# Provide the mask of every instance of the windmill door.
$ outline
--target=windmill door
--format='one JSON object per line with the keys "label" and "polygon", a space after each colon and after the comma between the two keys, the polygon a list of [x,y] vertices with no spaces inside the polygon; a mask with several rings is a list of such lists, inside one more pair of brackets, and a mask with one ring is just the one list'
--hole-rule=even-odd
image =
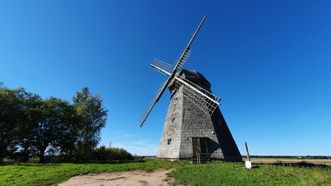
{"label": "windmill door", "polygon": [[207,145],[208,143],[207,138],[205,138],[193,137],[192,140],[192,144],[193,158],[196,158],[198,154],[203,154],[208,153],[208,145]]}
{"label": "windmill door", "polygon": [[194,137],[192,139],[192,144],[193,158],[196,158],[201,151],[200,142],[200,138]]}

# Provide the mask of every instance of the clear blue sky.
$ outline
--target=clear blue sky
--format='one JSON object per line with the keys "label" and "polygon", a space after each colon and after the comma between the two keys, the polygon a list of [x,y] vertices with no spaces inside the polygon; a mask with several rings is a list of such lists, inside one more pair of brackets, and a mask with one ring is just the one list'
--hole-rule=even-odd
{"label": "clear blue sky", "polygon": [[88,86],[94,94],[99,94],[103,98],[105,107],[110,110],[107,125],[102,131],[101,144],[123,147],[133,153],[141,155],[155,155],[158,147],[169,99],[168,91],[156,107],[144,128],[139,128],[139,117],[160,85],[166,78],[148,67],[154,57],[174,63],[202,17],[206,14],[208,17],[192,48],[192,53],[184,68],[198,70],[206,76],[212,84],[212,89],[215,94],[222,98],[221,109],[241,152],[244,153],[244,141],[248,141],[252,154],[275,155],[331,155],[331,2],[326,0],[316,1],[145,1],[73,1],[49,1],[40,0],[22,1],[2,0],[0,4],[0,81],[10,88],[23,87],[44,97],[54,96],[70,100],[74,94],[84,86]]}

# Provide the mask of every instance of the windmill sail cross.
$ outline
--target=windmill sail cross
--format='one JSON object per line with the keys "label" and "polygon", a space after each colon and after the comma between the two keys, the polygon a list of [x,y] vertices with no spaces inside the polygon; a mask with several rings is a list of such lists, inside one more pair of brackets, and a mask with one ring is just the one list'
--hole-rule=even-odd
{"label": "windmill sail cross", "polygon": [[176,71],[179,69],[183,66],[190,54],[190,47],[204,22],[206,18],[206,16],[204,16],[202,20],[190,39],[186,47],[182,53],[181,54],[175,65],[173,66],[172,70],[170,70],[172,66],[160,60],[154,60],[154,61],[151,65],[151,67],[164,74],[169,76],[169,77],[157,92],[156,96],[155,96],[150,105],[147,109],[143,114],[140,121],[141,128],[146,121],[152,110],[161,97],[167,87],[174,77],[175,78]]}

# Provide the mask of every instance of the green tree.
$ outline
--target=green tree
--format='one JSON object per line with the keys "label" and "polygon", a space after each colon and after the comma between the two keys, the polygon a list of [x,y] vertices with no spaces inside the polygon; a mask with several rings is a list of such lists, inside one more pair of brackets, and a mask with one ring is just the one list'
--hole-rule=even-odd
{"label": "green tree", "polygon": [[26,92],[23,88],[16,89],[12,90],[2,87],[0,87],[0,147],[0,159],[7,155],[13,157],[13,155],[20,155],[20,159],[27,160],[29,155],[28,151],[29,141],[30,143],[29,136],[31,131],[34,127],[34,123],[30,121],[38,116],[33,110],[35,109],[35,103],[39,103],[41,100],[38,95]]}
{"label": "green tree", "polygon": [[75,153],[76,155],[75,159],[79,161],[83,161],[88,159],[90,157],[97,145],[100,140],[100,130],[104,127],[106,122],[107,110],[103,107],[101,98],[98,96],[94,96],[90,93],[88,88],[83,88],[81,91],[77,92],[73,99],[74,107],[80,119],[80,125],[77,132],[76,151]]}
{"label": "green tree", "polygon": [[57,124],[56,131],[54,134],[58,137],[54,141],[53,139],[52,146],[58,148],[60,153],[56,155],[62,155],[66,160],[70,160],[74,153],[76,148],[75,144],[76,144],[78,137],[80,125],[80,117],[78,116],[76,111],[73,105],[66,102],[64,103],[66,104],[62,103],[62,113],[63,115],[61,117],[63,122]]}
{"label": "green tree", "polygon": [[2,87],[0,87],[0,162],[8,153],[8,148],[14,139],[15,130],[18,123],[20,123],[20,119],[22,115],[19,105],[20,105],[20,100],[18,100],[15,94],[15,91],[10,90]]}
{"label": "green tree", "polygon": [[31,142],[33,146],[36,150],[41,163],[45,161],[45,154],[54,154],[58,155],[61,154],[62,150],[67,150],[71,148],[67,147],[71,144],[74,144],[75,136],[73,130],[75,123],[72,122],[72,118],[75,115],[74,110],[72,105],[65,101],[57,98],[51,97],[50,99],[44,100],[41,107],[40,106],[41,119],[34,128]]}
{"label": "green tree", "polygon": [[39,95],[28,92],[21,88],[15,90],[15,96],[19,101],[17,105],[20,109],[19,121],[16,121],[16,129],[13,135],[14,140],[12,142],[10,146],[11,151],[10,155],[18,160],[23,161],[27,161],[30,156],[34,155],[36,150],[33,146],[33,140],[34,140],[33,136],[36,126],[41,122],[42,116],[42,108],[43,101]]}
{"label": "green tree", "polygon": [[53,97],[44,100],[38,95],[25,91],[23,88],[11,90],[0,85],[0,161],[7,156],[15,160],[26,161],[32,156],[38,156],[41,162],[45,162],[45,156],[54,155],[63,157],[67,160],[78,160],[83,161],[88,159],[97,145],[100,139],[100,130],[105,126],[107,112],[102,105],[102,101],[99,96],[94,96],[89,92],[88,88],[84,88],[73,97],[73,105],[64,100]]}

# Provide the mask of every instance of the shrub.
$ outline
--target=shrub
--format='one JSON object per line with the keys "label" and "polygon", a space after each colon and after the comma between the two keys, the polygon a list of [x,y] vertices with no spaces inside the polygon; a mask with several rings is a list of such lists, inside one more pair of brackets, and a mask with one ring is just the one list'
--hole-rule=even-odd
{"label": "shrub", "polygon": [[126,161],[133,160],[134,158],[131,154],[124,149],[120,148],[106,148],[105,146],[101,146],[101,147],[95,149],[95,150],[92,156],[94,156],[90,159],[99,162],[104,162],[121,161]]}

